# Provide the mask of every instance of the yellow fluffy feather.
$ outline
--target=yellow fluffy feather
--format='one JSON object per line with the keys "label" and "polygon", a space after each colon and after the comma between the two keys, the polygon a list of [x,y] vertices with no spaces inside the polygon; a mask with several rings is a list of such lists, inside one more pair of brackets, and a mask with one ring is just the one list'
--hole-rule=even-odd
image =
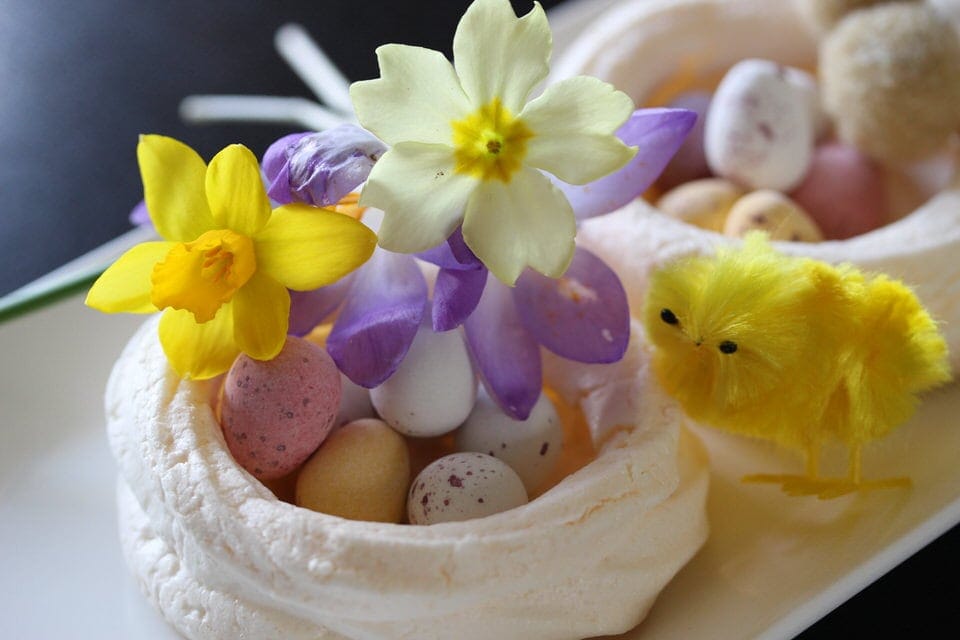
{"label": "yellow fluffy feather", "polygon": [[[836,495],[861,487],[860,451],[863,444],[882,436],[909,418],[917,405],[917,394],[950,380],[946,344],[935,323],[908,287],[883,275],[868,276],[848,265],[836,267],[807,258],[786,257],[771,248],[762,234],[751,234],[740,248],[720,249],[716,256],[693,256],[676,261],[653,273],[643,314],[647,334],[654,347],[654,368],[662,384],[694,419],[729,431],[770,440],[807,454],[807,476],[753,476],[753,480],[780,482],[788,492]],[[851,452],[850,475],[841,482],[818,478],[818,454],[821,443],[833,439],[849,445]]]}

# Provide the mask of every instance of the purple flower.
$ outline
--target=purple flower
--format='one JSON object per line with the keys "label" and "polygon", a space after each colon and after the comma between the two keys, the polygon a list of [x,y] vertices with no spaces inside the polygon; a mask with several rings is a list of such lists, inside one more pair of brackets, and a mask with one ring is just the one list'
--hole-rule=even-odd
{"label": "purple flower", "polygon": [[291,294],[290,334],[304,335],[338,308],[339,312],[327,341],[327,349],[341,371],[356,384],[368,388],[375,387],[392,375],[406,354],[422,321],[427,304],[428,290],[422,273],[413,256],[389,252],[378,248],[370,260],[348,277],[330,286],[313,291]]}
{"label": "purple flower", "polygon": [[370,133],[354,125],[345,124],[320,132],[307,132],[291,134],[278,140],[267,149],[262,162],[263,170],[269,183],[268,195],[279,204],[301,202],[315,206],[329,206],[335,204],[365,181],[375,163],[386,150],[386,146]]}
{"label": "purple flower", "polygon": [[136,227],[144,226],[148,225],[152,226],[152,222],[144,200],[141,200],[130,212],[128,217],[130,224]]}

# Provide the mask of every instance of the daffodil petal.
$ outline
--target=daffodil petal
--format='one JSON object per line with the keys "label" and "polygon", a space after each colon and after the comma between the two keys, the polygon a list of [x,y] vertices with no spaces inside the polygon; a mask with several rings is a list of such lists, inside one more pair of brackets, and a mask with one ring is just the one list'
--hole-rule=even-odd
{"label": "daffodil petal", "polygon": [[528,266],[550,277],[560,277],[572,260],[576,224],[572,209],[560,191],[553,186],[548,178],[536,170],[523,167],[508,184],[497,181],[483,182],[471,197],[464,217],[463,234],[466,244],[497,278],[509,285],[513,284],[524,268]]}
{"label": "daffodil petal", "polygon": [[233,302],[222,305],[214,319],[199,325],[190,311],[184,310],[165,309],[159,324],[159,335],[162,347],[171,365],[180,376],[199,380],[211,378],[228,370],[240,351],[234,340],[234,325]]}
{"label": "daffodil petal", "polygon": [[629,117],[634,109],[633,101],[611,85],[591,77],[574,77],[553,85],[524,108],[519,117],[534,134],[527,142],[526,164],[548,171],[566,182],[581,184],[595,180],[624,166],[635,155],[635,150],[627,146],[613,134]]}
{"label": "daffodil petal", "polygon": [[357,117],[362,126],[387,143],[394,144],[404,141],[440,144],[451,144],[452,136],[451,122],[465,117],[472,109],[461,87],[452,65],[440,52],[418,47],[389,44],[376,49],[381,74],[381,78],[353,83],[349,89]]}
{"label": "daffodil petal", "polygon": [[511,291],[502,284],[491,279],[486,285],[477,307],[464,323],[464,327],[467,344],[488,393],[506,413],[519,420],[526,419],[539,396],[542,386],[542,369],[540,348],[533,336],[524,326],[517,312]]}
{"label": "daffodil petal", "polygon": [[87,295],[85,304],[97,310],[109,313],[123,312],[134,313],[151,313],[159,310],[151,301],[151,274],[155,265],[163,260],[174,244],[170,242],[147,242],[136,245],[124,253],[95,281]]}
{"label": "daffodil petal", "polygon": [[376,245],[376,235],[362,223],[346,215],[301,204],[291,204],[276,209],[265,226],[255,239],[258,268],[287,288],[303,291],[315,289],[332,283],[357,268],[370,257]]}
{"label": "daffodil petal", "polygon": [[259,270],[233,297],[234,333],[235,342],[242,352],[255,359],[262,360],[272,359],[280,352],[286,339],[290,306],[290,297],[285,287]]}
{"label": "daffodil petal", "polygon": [[235,144],[222,149],[212,160],[206,172],[205,183],[206,195],[216,227],[230,230],[252,237],[262,229],[270,217],[271,211],[270,204],[262,180],[258,161],[251,151],[243,145]]}
{"label": "daffodil petal", "polygon": [[453,46],[455,66],[464,90],[474,105],[486,104],[497,97],[514,115],[520,111],[532,89],[548,75],[552,44],[552,36],[545,13],[539,3],[535,3],[533,9],[522,18],[518,19],[508,0],[476,0],[468,8],[460,21],[455,34]]}
{"label": "daffodil petal", "polygon": [[445,241],[454,232],[462,217],[470,194],[478,183],[469,176],[454,171],[455,160],[452,147],[414,143],[401,143],[391,148],[375,165],[361,194],[360,205],[376,207],[384,211],[384,218],[379,231],[379,244],[387,250],[403,253],[413,253],[429,249]]}
{"label": "daffodil petal", "polygon": [[144,188],[144,197],[149,215],[159,235],[166,240],[187,242],[193,240],[214,227],[213,219],[205,195],[204,181],[207,168],[201,157],[191,148],[172,138],[156,135],[142,135],[137,148],[137,156]]}

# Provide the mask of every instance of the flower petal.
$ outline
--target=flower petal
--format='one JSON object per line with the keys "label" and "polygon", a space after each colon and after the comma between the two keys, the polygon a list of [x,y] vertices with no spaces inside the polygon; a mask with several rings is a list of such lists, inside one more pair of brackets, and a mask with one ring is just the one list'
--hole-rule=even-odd
{"label": "flower petal", "polygon": [[223,149],[212,159],[206,173],[205,187],[208,201],[215,224],[220,228],[225,228],[252,237],[262,229],[270,217],[271,208],[262,180],[258,161],[251,151],[243,145],[235,144]]}
{"label": "flower petal", "polygon": [[614,136],[614,132],[627,120],[634,109],[633,101],[611,85],[591,77],[580,76],[564,80],[547,88],[545,92],[526,106],[518,117],[535,133],[528,141],[525,163],[550,172],[565,181],[580,184],[597,179],[623,167],[636,153]]}
{"label": "flower petal", "polygon": [[462,228],[458,227],[449,237],[446,242],[417,254],[418,258],[445,269],[472,270],[483,268],[482,264],[465,243],[463,239]]}
{"label": "flower petal", "polygon": [[518,280],[513,295],[518,313],[525,326],[544,347],[565,358],[586,363],[605,363],[619,361],[627,349],[630,331],[630,316],[626,293],[617,275],[598,257],[579,246],[569,268],[560,279],[551,279],[531,271],[525,271]]}
{"label": "flower petal", "polygon": [[149,215],[159,235],[167,241],[192,241],[206,231],[214,228],[214,222],[205,196],[204,181],[207,168],[205,163],[193,149],[172,138],[156,135],[141,135],[137,149],[137,156],[144,188],[145,200]]}
{"label": "flower petal", "polygon": [[267,191],[269,198],[282,205],[294,202],[290,189],[289,176],[289,153],[299,140],[314,133],[309,131],[289,134],[277,140],[269,146],[261,161],[262,170],[269,184]]}
{"label": "flower petal", "polygon": [[[366,131],[355,125],[344,124],[322,132],[288,136],[271,146],[264,158],[264,168],[267,178],[272,181],[268,193],[276,201],[286,203],[297,201],[316,206],[334,205],[366,180],[374,164],[386,150],[386,145]],[[275,148],[283,141],[288,141],[286,148],[281,151]],[[284,161],[280,166],[277,155],[283,155]]]}
{"label": "flower petal", "polygon": [[450,144],[452,139],[451,121],[463,119],[472,109],[451,64],[440,52],[418,47],[389,44],[376,49],[381,76],[377,79],[352,83],[350,93],[358,120],[362,126],[390,145],[406,141],[436,144]]}
{"label": "flower petal", "polygon": [[159,336],[164,351],[171,365],[180,376],[199,380],[211,378],[228,370],[241,351],[234,341],[234,325],[233,302],[222,305],[213,320],[200,324],[196,323],[193,314],[186,310],[165,309],[159,324]]}
{"label": "flower petal", "polygon": [[174,245],[172,242],[146,242],[134,246],[122,255],[95,281],[87,295],[85,305],[106,313],[126,312],[133,313],[151,313],[158,310],[151,300],[151,276],[154,266],[164,259]]}
{"label": "flower petal", "polygon": [[310,291],[290,291],[290,297],[291,303],[288,333],[297,336],[303,336],[309,333],[328,316],[336,310],[344,301],[352,283],[353,273],[330,285]]}
{"label": "flower petal", "polygon": [[327,350],[342,372],[355,383],[367,388],[375,387],[388,378],[397,368],[408,350],[421,323],[427,302],[427,284],[413,257],[379,250],[363,268],[357,272],[346,303],[342,309],[327,340]]}
{"label": "flower petal", "polygon": [[554,181],[567,197],[579,220],[611,212],[625,205],[640,195],[654,182],[677,151],[695,124],[697,117],[695,112],[682,109],[655,108],[637,110],[617,132],[618,137],[627,145],[638,147],[638,152],[628,164],[618,171],[582,186],[575,186],[558,180]]}
{"label": "flower petal", "polygon": [[290,298],[286,288],[259,270],[234,296],[233,301],[235,342],[242,352],[257,360],[271,360],[281,351],[286,339],[290,306]]}
{"label": "flower petal", "polygon": [[525,166],[516,173],[511,182],[489,181],[482,183],[470,199],[464,219],[463,230],[465,242],[490,271],[505,284],[512,285],[525,267],[529,266],[550,277],[559,277],[572,259],[576,229],[575,218],[568,202],[544,175]]}
{"label": "flower petal", "polygon": [[462,218],[467,201],[477,184],[473,178],[455,172],[453,149],[447,146],[412,143],[401,143],[391,148],[375,165],[362,192],[360,202],[361,206],[371,206],[384,210],[384,217],[379,232],[379,244],[387,250],[404,253],[413,253],[433,247],[445,241],[454,231]]}
{"label": "flower petal", "polygon": [[301,204],[291,204],[276,209],[267,224],[255,239],[258,268],[288,288],[296,290],[312,290],[332,283],[357,268],[369,258],[376,246],[376,235],[362,223],[346,215]]}
{"label": "flower petal", "polygon": [[463,323],[477,306],[487,280],[487,269],[442,269],[438,272],[433,291],[432,321],[434,331],[440,332],[451,330]]}
{"label": "flower petal", "polygon": [[486,390],[502,409],[513,418],[520,420],[526,419],[541,393],[542,381],[541,356],[537,342],[523,325],[516,310],[510,289],[491,278],[484,290],[477,308],[465,321],[464,326],[468,347],[477,366]]}
{"label": "flower petal", "polygon": [[517,18],[508,0],[477,0],[469,6],[458,24],[453,43],[454,61],[463,89],[473,105],[485,105],[496,97],[514,114],[520,112],[531,90],[548,75],[552,44],[552,36],[545,12],[538,3],[522,18]]}

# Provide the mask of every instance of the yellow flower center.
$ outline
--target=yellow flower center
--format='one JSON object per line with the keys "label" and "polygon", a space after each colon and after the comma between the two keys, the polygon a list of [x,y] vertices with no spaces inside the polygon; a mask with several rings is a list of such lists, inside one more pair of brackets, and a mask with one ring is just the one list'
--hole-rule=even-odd
{"label": "yellow flower center", "polygon": [[526,141],[534,135],[521,120],[515,117],[502,104],[497,97],[490,102],[462,120],[452,122],[456,172],[472,175],[483,180],[498,179],[508,183],[512,176],[521,166],[526,153]]}
{"label": "yellow flower center", "polygon": [[165,259],[154,266],[152,273],[151,301],[159,310],[168,307],[190,310],[199,324],[213,319],[221,305],[229,300],[250,278],[256,270],[256,260],[253,241],[248,237],[229,230],[210,230],[192,242],[176,244],[168,253]]}

